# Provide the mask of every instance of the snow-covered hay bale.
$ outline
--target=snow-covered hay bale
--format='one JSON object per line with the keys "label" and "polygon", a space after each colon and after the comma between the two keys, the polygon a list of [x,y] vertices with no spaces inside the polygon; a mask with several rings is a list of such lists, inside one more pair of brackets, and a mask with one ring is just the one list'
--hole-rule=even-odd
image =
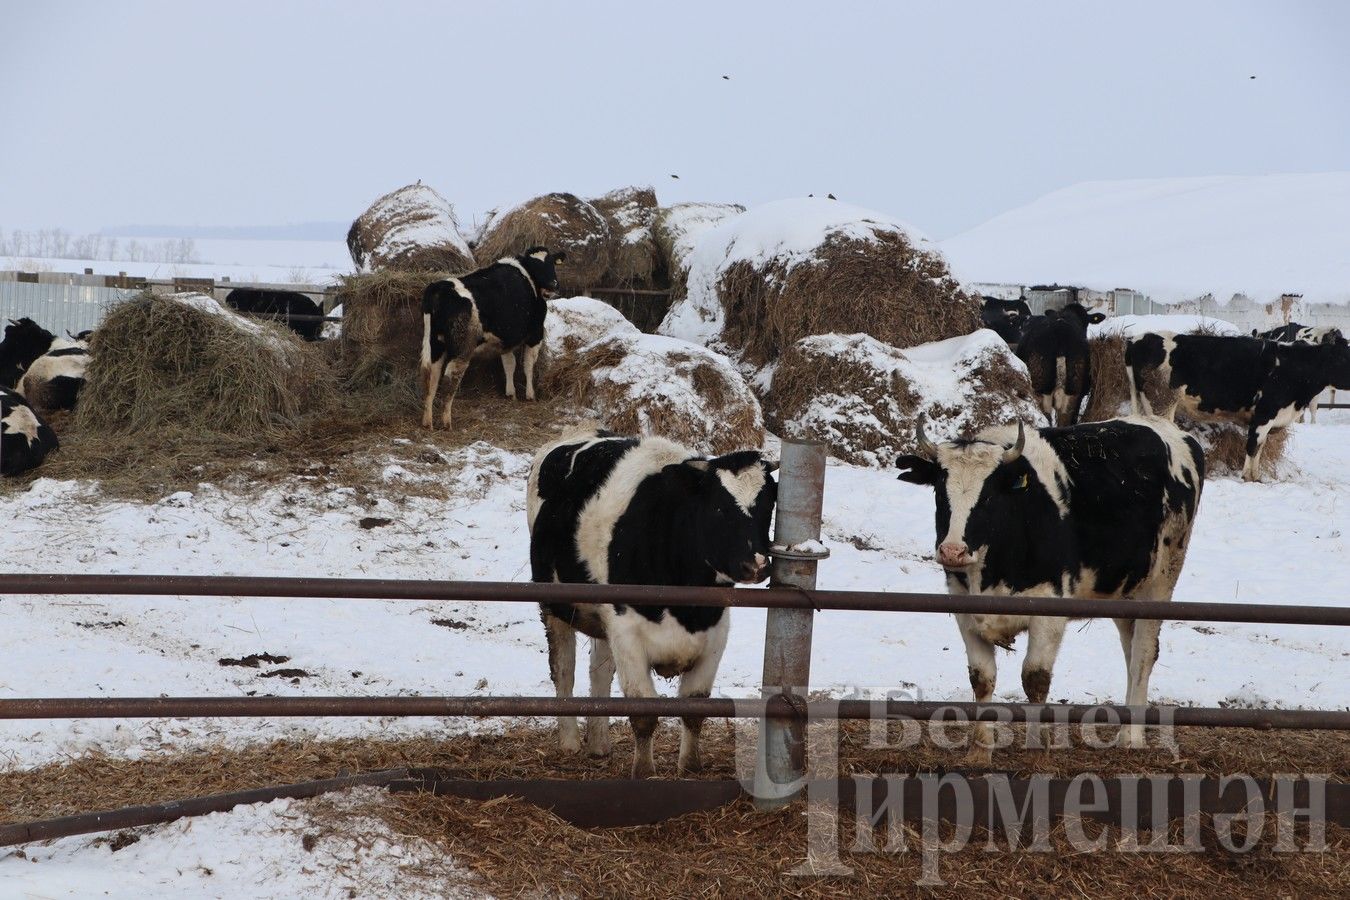
{"label": "snow-covered hay bale", "polygon": [[604,286],[646,289],[656,286],[659,274],[664,276],[664,268],[658,274],[658,253],[653,236],[653,227],[658,209],[656,194],[651,187],[628,187],[615,190],[588,202],[608,219],[614,243],[609,267],[602,279]]}
{"label": "snow-covered hay bale", "polygon": [[585,289],[600,284],[611,263],[616,243],[608,219],[592,205],[570,193],[551,193],[533,199],[500,214],[492,213],[475,248],[476,257],[486,263],[507,256],[518,255],[533,246],[545,246],[552,251],[564,251],[567,255],[566,262],[556,268],[562,293],[582,294]]}
{"label": "snow-covered hay bale", "polygon": [[690,256],[697,240],[703,233],[727,219],[745,212],[745,207],[738,204],[695,202],[686,202],[658,209],[653,226],[653,239],[660,258],[660,266],[666,271],[674,300],[678,301],[685,296]]}
{"label": "snow-covered hay bale", "polygon": [[968,334],[980,327],[978,299],[962,291],[935,246],[913,227],[885,215],[829,199],[805,198],[762,205],[711,228],[699,238],[690,257],[687,293],[663,321],[660,332],[702,343],[718,342],[741,352],[752,363],[768,363],[806,336],[831,333],[864,333],[892,346],[907,347]]}
{"label": "snow-covered hay bale", "polygon": [[398,189],[379,198],[352,223],[347,236],[348,247],[357,272],[370,272],[384,269],[462,272],[474,269],[474,257],[463,236],[452,205],[435,190],[419,182]]}
{"label": "snow-covered hay bale", "polygon": [[938,441],[973,434],[983,428],[1022,421],[1030,427],[1044,422],[1035,404],[1025,367],[995,332],[982,328],[971,334],[901,350],[864,334],[826,334],[804,338],[787,349],[776,368],[766,404],[769,426],[783,436],[828,442],[831,454],[855,465],[889,466],[898,454],[913,452],[916,417],[926,415],[928,435]]}
{"label": "snow-covered hay bale", "polygon": [[664,336],[642,334],[630,328],[619,328],[569,354],[557,353],[548,369],[547,384],[591,411],[606,428],[622,434],[662,435],[701,452],[720,453],[761,446],[764,438],[763,417],[759,401],[729,359],[704,347]]}
{"label": "snow-covered hay bale", "polygon": [[587,297],[576,297],[549,301],[545,325],[544,358],[563,359],[575,356],[584,346],[614,335],[634,336],[640,333],[636,327],[618,311],[605,302]]}
{"label": "snow-covered hay bale", "polygon": [[303,416],[328,408],[337,400],[334,380],[320,350],[281,325],[249,319],[228,310],[205,294],[154,295],[147,292],[111,308],[92,338],[90,360],[75,419],[82,432],[123,432],[135,439],[150,439],[163,430],[202,435],[222,434],[235,439],[276,434],[295,427]]}

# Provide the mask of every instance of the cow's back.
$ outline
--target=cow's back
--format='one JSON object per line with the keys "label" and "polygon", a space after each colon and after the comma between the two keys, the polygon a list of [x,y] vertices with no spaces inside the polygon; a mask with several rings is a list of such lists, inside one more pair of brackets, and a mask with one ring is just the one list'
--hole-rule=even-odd
{"label": "cow's back", "polygon": [[473,294],[483,332],[498,338],[505,347],[513,347],[520,343],[537,344],[542,338],[547,309],[546,302],[539,296],[535,286],[521,266],[507,262],[500,262],[460,277],[461,281]]}
{"label": "cow's back", "polygon": [[1093,583],[1080,584],[1079,591],[1110,596],[1128,592],[1151,575],[1160,535],[1181,534],[1180,541],[1187,541],[1203,484],[1204,462],[1200,444],[1169,421],[1133,417],[1040,432],[1062,461],[1070,478],[1069,511],[1077,541],[1081,573],[1090,573]]}

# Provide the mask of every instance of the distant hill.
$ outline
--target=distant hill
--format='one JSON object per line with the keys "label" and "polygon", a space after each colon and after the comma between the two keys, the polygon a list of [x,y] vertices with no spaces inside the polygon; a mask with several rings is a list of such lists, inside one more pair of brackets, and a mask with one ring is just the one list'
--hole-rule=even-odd
{"label": "distant hill", "polygon": [[177,238],[255,240],[310,240],[319,241],[344,240],[351,222],[339,221],[317,221],[282,225],[202,226],[166,225],[122,225],[103,228],[100,233],[107,236],[142,238]]}

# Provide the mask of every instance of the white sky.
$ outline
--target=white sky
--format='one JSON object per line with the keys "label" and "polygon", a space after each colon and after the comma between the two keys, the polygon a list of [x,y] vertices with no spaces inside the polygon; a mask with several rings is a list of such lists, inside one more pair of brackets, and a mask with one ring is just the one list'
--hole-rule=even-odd
{"label": "white sky", "polygon": [[886,211],[943,238],[1056,188],[1085,179],[1350,170],[1350,2],[1038,2],[806,3],[472,2],[67,2],[0,0],[0,122],[0,227],[64,226],[78,231],[125,223],[228,225],[352,219],[377,195],[419,177],[442,192],[470,219],[482,210],[554,189],[592,195],[629,182],[654,185],[662,201],[731,200],[752,203],[816,192]]}

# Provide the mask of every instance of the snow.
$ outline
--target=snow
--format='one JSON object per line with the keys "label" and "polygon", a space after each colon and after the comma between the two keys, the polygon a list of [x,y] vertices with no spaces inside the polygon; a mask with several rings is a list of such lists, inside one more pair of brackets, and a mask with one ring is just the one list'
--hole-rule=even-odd
{"label": "snow", "polygon": [[404,187],[377,200],[376,215],[381,219],[390,219],[398,223],[385,232],[380,242],[363,262],[363,271],[368,271],[372,261],[393,259],[410,250],[422,247],[452,246],[466,258],[472,259],[473,255],[463,236],[452,204],[432,188],[419,182]]}
{"label": "snow", "polygon": [[830,199],[798,198],[767,203],[720,222],[699,235],[688,258],[687,295],[673,306],[660,326],[660,332],[697,343],[710,344],[721,334],[725,314],[716,289],[723,272],[740,261],[758,267],[777,259],[789,272],[796,265],[810,261],[827,238],[834,236],[872,241],[879,232],[900,232],[916,244],[931,243],[916,227],[888,215]]}
{"label": "snow", "polygon": [[1350,171],[1318,174],[1202,177],[1083,182],[1044,196],[943,242],[941,247],[958,278],[964,282],[1061,283],[1102,290],[1129,288],[1165,303],[1193,300],[1210,294],[1221,304],[1240,294],[1260,304],[1277,300],[1284,294],[1302,294],[1304,302],[1350,303],[1350,180]]}
{"label": "snow", "polygon": [[[323,322],[320,334],[321,339],[330,340],[340,338],[342,331],[343,322]],[[338,304],[327,315],[330,317],[341,319],[344,315],[343,304]]]}
{"label": "snow", "polygon": [[1150,332],[1167,332],[1183,334],[1199,331],[1225,336],[1241,336],[1249,334],[1237,326],[1224,320],[1201,315],[1169,314],[1165,315],[1125,315],[1109,317],[1100,323],[1090,324],[1088,330],[1089,338],[1121,336],[1131,337]]}
{"label": "snow", "polygon": [[611,305],[589,297],[575,297],[549,301],[545,327],[545,343],[547,351],[555,357],[575,352],[582,347],[613,335],[635,335],[641,332],[625,317]]}
{"label": "snow", "polygon": [[[0,256],[0,270],[12,270],[79,273],[88,267],[98,274],[115,275],[122,271],[135,278],[208,277],[219,279],[227,277],[236,282],[321,285],[334,282],[338,276],[353,271],[346,244],[340,241],[249,240],[241,239],[194,239],[195,257],[203,262],[177,263],[97,259],[36,258],[23,256]],[[162,239],[148,238],[144,243],[153,243]]]}
{"label": "snow", "polygon": [[658,213],[656,229],[665,234],[671,245],[671,271],[683,271],[688,269],[688,259],[701,235],[724,220],[745,212],[744,207],[737,204],[686,202],[663,208]]}

